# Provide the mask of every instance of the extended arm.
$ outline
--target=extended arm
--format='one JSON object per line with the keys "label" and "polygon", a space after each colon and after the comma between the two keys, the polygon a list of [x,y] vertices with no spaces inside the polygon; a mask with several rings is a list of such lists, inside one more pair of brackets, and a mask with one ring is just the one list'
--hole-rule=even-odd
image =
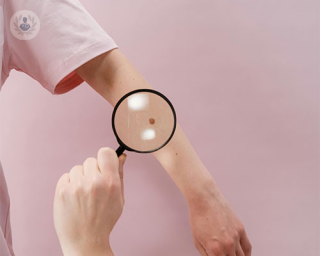
{"label": "extended arm", "polygon": [[[186,198],[190,212],[190,219],[194,237],[195,244],[201,255],[251,255],[251,245],[245,233],[244,227],[231,208],[221,193],[212,177],[198,156],[178,124],[175,134],[169,143],[163,148],[153,154],[172,178]],[[139,73],[122,53],[117,48],[99,56],[79,67],[76,71],[88,84],[113,106],[114,106],[121,97],[130,91],[142,88],[152,88],[149,84]]]}
{"label": "extended arm", "polygon": [[[117,48],[92,60],[80,67],[76,71],[86,82],[113,106],[114,106],[121,97],[132,90],[144,88],[152,88],[148,82],[139,74],[133,66],[121,53]],[[197,193],[202,189],[205,183],[209,187],[213,186],[214,180],[201,161],[184,134],[178,123],[175,134],[169,143],[162,149],[153,153],[153,154],[175,182],[187,199],[191,199]]]}

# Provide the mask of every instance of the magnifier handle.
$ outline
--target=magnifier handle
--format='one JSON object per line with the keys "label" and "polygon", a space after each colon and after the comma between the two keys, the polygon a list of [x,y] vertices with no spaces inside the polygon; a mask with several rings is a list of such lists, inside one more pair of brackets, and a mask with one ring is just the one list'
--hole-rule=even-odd
{"label": "magnifier handle", "polygon": [[118,157],[124,152],[125,148],[124,147],[120,145],[116,151]]}

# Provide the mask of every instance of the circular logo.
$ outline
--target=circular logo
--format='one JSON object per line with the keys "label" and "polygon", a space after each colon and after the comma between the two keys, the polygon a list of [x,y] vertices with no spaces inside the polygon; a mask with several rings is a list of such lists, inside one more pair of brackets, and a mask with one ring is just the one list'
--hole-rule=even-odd
{"label": "circular logo", "polygon": [[13,15],[10,20],[10,30],[13,36],[16,38],[20,40],[30,40],[34,38],[38,33],[40,29],[40,20],[37,15],[33,12],[28,10],[20,10]]}

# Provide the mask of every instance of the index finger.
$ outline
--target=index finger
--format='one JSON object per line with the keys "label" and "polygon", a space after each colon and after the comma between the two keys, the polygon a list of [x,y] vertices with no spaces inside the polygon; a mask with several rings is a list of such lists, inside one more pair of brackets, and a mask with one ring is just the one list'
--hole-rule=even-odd
{"label": "index finger", "polygon": [[105,148],[101,148],[98,152],[98,155],[97,160],[99,168],[102,174],[106,175],[111,177],[120,179],[119,176],[119,160],[117,155],[115,151],[110,148],[106,147]]}

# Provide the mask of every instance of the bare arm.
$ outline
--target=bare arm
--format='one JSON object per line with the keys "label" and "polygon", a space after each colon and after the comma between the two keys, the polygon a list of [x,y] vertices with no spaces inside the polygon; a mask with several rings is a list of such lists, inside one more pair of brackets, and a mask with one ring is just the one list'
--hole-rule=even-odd
{"label": "bare arm", "polygon": [[[175,134],[169,143],[163,148],[153,154],[161,164],[171,177],[184,195],[188,203],[190,212],[190,220],[196,246],[201,255],[215,255],[216,252],[227,252],[224,254],[216,254],[219,255],[232,255],[231,251],[238,251],[238,255],[250,255],[251,251],[251,246],[245,234],[244,228],[221,193],[212,177],[198,156],[178,124]],[[130,91],[143,88],[152,88],[149,84],[137,71],[125,56],[117,49],[113,50],[101,55],[79,67],[76,71],[87,83],[113,106],[114,106],[121,97]],[[242,237],[242,245],[239,244]],[[225,249],[226,243],[228,243],[227,249]]]}
{"label": "bare arm", "polygon": [[[118,49],[112,51],[102,55],[80,67],[76,71],[86,82],[113,106],[114,106],[121,97],[132,90],[144,88],[152,88],[148,82],[139,74],[133,66],[121,53]],[[175,134],[169,143],[163,148],[153,154],[172,178],[180,189],[187,199],[198,191],[200,186],[203,188],[203,184],[213,185],[213,179],[203,164],[190,144],[178,123]],[[92,72],[87,72],[88,69]]]}

